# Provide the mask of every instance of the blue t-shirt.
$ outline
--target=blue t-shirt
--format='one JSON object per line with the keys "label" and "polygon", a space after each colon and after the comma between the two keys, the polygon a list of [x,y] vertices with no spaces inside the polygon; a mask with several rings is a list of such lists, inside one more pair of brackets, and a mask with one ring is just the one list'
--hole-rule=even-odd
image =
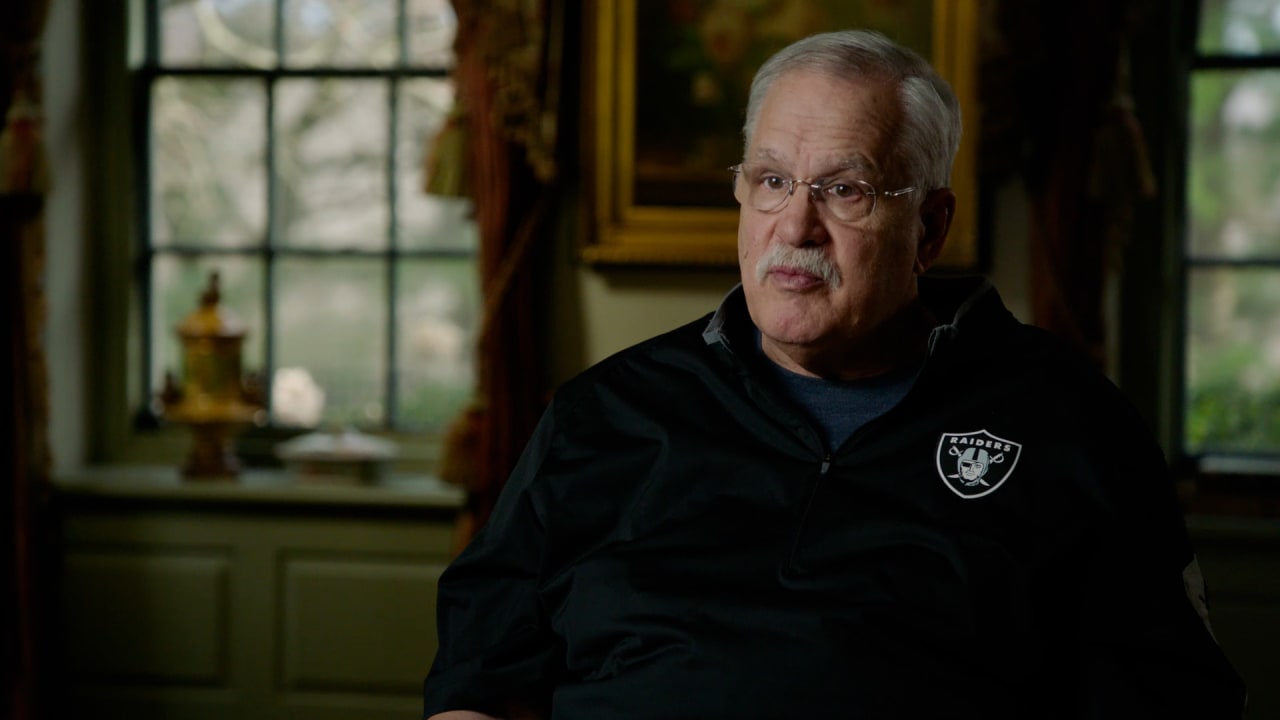
{"label": "blue t-shirt", "polygon": [[757,350],[781,390],[801,407],[817,425],[829,450],[835,450],[865,424],[896,406],[911,388],[923,364],[910,365],[878,376],[846,381],[832,380],[802,375],[781,367],[766,356],[761,345],[760,335],[757,330]]}

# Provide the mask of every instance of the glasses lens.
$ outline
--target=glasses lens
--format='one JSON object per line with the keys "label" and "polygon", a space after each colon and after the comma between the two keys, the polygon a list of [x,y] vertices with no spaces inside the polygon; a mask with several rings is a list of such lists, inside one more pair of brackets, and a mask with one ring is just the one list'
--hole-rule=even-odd
{"label": "glasses lens", "polygon": [[735,185],[735,197],[741,203],[763,212],[769,212],[781,206],[789,195],[791,181],[769,170],[745,165],[740,167]]}
{"label": "glasses lens", "polygon": [[870,184],[860,180],[839,178],[824,184],[822,191],[823,200],[834,217],[844,222],[852,222],[860,220],[870,215],[875,203],[875,192]]}

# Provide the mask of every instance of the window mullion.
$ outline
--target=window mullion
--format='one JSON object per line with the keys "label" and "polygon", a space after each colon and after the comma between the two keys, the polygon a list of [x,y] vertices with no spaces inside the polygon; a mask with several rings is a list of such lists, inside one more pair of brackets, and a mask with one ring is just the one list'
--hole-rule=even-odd
{"label": "window mullion", "polygon": [[[387,275],[387,330],[386,335],[384,425],[387,429],[394,428],[398,410],[398,396],[399,380],[396,361],[399,341],[397,329],[400,312],[397,267],[400,259],[398,243],[398,191],[396,154],[398,147],[399,116],[401,84],[397,76],[387,77],[389,107],[387,127],[387,151],[385,155],[385,166],[388,198],[387,241],[388,254],[385,268]],[[400,69],[408,66],[407,0],[397,0],[396,15],[397,64]]]}
{"label": "window mullion", "polygon": [[[276,97],[278,76],[269,74],[264,77],[266,100],[266,140],[265,157],[267,180],[266,186],[267,200],[266,234],[262,242],[263,274],[263,365],[260,378],[268,411],[273,415],[275,410],[272,406],[273,384],[276,366],[275,353],[276,334],[275,329],[275,302],[277,255],[279,244],[279,230],[277,156]],[[283,66],[284,50],[284,19],[283,0],[275,0],[274,34],[273,41],[276,51],[276,72]]]}
{"label": "window mullion", "polygon": [[139,335],[141,346],[139,361],[142,396],[134,423],[150,425],[156,421],[152,408],[152,359],[154,335],[151,319],[154,299],[152,289],[152,262],[153,258],[151,201],[153,156],[152,149],[153,124],[152,113],[152,90],[158,74],[153,70],[158,66],[160,38],[159,34],[158,9],[159,0],[147,0],[144,22],[144,44],[141,92],[134,99],[133,105],[138,121],[134,129],[139,161],[138,175],[140,179],[133,205],[136,209],[137,231],[134,243],[136,250],[134,274],[141,312]]}
{"label": "window mullion", "polygon": [[[1166,417],[1163,436],[1171,444],[1180,459],[1187,455],[1186,417],[1189,405],[1189,394],[1187,384],[1187,359],[1190,322],[1189,273],[1188,258],[1190,218],[1186,200],[1189,171],[1189,148],[1192,141],[1192,130],[1190,121],[1192,68],[1186,60],[1179,62],[1179,81],[1173,87],[1175,107],[1181,109],[1170,132],[1173,139],[1166,148],[1174,167],[1178,168],[1176,185],[1171,189],[1174,205],[1173,225],[1176,250],[1170,254],[1174,267],[1170,274],[1173,296],[1181,301],[1174,304],[1166,325],[1174,330],[1176,335],[1163,345],[1170,357],[1164,381],[1171,387],[1164,395],[1171,407]],[[1200,22],[1200,2],[1183,4],[1180,15],[1175,10],[1174,57],[1194,57]]]}
{"label": "window mullion", "polygon": [[[389,107],[387,127],[387,151],[384,156],[388,198],[387,241],[387,260],[385,264],[387,293],[386,376],[384,411],[384,425],[389,428],[393,426],[397,411],[397,399],[398,381],[396,360],[398,343],[397,326],[400,309],[398,305],[397,266],[399,260],[398,245],[397,203],[398,189],[396,167],[396,154],[399,124],[398,119],[400,96],[400,83],[393,79],[387,79]],[[399,22],[403,26],[403,14]]]}

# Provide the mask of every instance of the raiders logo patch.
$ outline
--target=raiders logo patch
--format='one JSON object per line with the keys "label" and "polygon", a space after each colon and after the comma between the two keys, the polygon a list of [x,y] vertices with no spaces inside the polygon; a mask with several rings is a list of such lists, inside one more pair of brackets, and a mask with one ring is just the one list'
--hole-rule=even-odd
{"label": "raiders logo patch", "polygon": [[939,440],[936,453],[936,465],[944,484],[959,497],[966,499],[980,498],[993,492],[1009,478],[1015,468],[1022,448],[1020,444],[995,436],[984,430],[966,433],[943,433]]}

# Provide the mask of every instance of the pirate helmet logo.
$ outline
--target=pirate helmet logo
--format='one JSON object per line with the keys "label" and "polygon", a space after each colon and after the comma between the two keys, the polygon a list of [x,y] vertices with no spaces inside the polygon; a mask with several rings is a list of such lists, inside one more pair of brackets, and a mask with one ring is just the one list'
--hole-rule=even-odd
{"label": "pirate helmet logo", "polygon": [[993,492],[1008,479],[1017,463],[1022,448],[1020,444],[993,435],[985,430],[966,433],[945,433],[940,437],[936,454],[937,469],[947,487],[963,499],[972,499],[982,497]]}

